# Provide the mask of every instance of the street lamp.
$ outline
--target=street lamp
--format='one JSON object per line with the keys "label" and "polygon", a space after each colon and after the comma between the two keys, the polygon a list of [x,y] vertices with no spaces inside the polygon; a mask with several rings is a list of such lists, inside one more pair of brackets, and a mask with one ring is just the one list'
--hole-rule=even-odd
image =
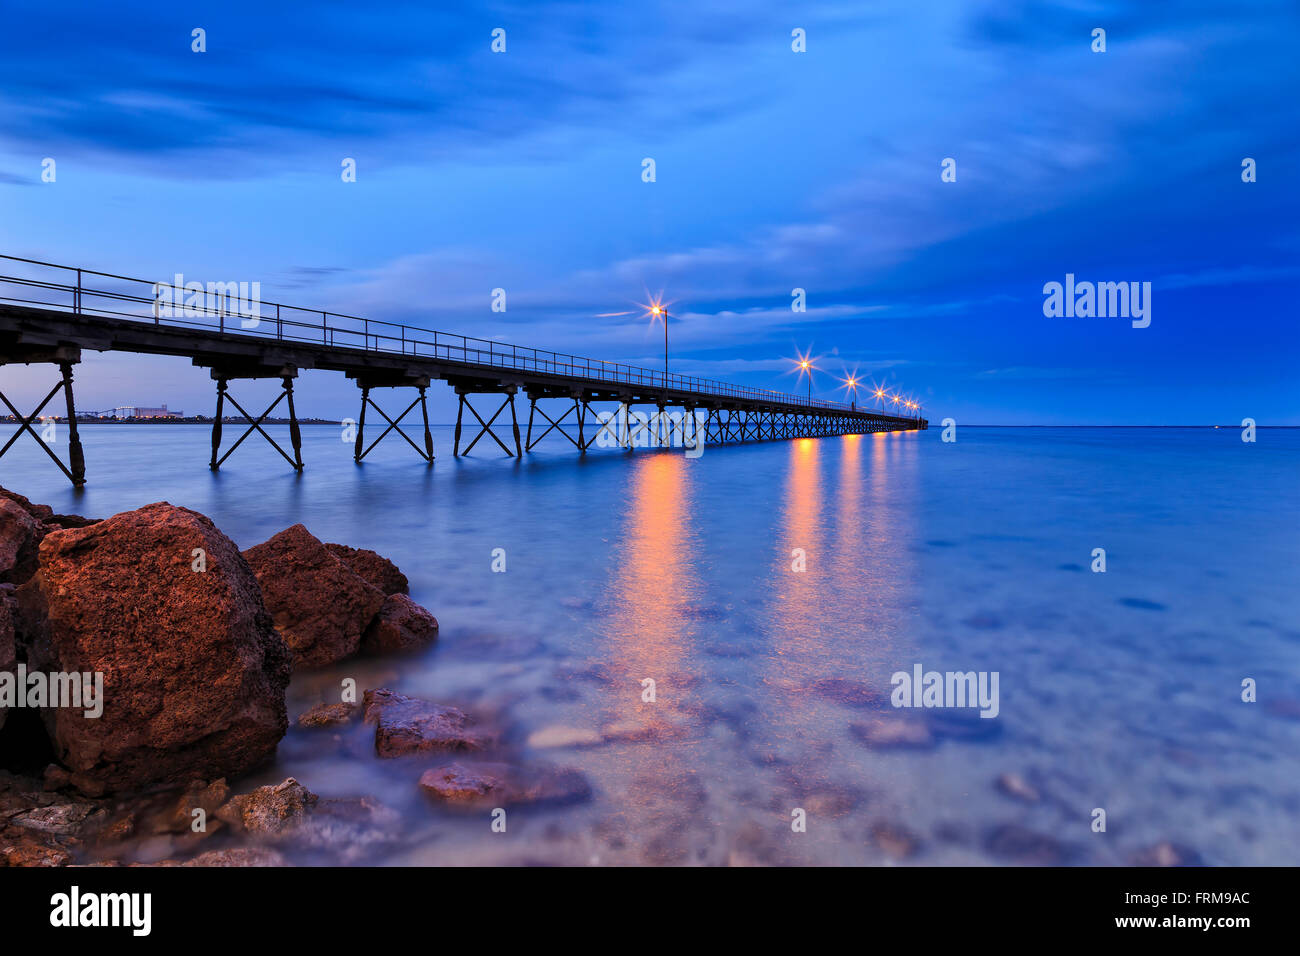
{"label": "street lamp", "polygon": [[811,404],[811,371],[812,367],[811,362],[807,359],[802,359],[799,363],[801,374],[806,373],[808,378],[808,403]]}
{"label": "street lamp", "polygon": [[664,327],[664,384],[667,388],[668,374],[668,310],[657,302],[651,306],[651,315],[657,318],[662,316]]}
{"label": "street lamp", "polygon": [[851,403],[853,410],[856,410],[856,389],[858,385],[858,381],[856,377],[851,374],[845,381],[845,386],[852,394]]}

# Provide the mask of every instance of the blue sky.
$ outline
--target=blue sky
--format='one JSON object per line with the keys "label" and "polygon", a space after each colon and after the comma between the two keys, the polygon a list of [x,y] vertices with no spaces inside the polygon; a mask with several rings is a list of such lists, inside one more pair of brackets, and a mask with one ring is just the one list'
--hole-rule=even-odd
{"label": "blue sky", "polygon": [[[662,363],[662,333],[631,312],[649,290],[672,300],[672,368],[758,386],[802,391],[787,361],[801,349],[820,356],[815,392],[833,398],[845,368],[920,396],[930,418],[972,423],[1300,423],[1295,291],[1300,265],[1298,9],[1294,3],[1044,3],[654,4],[462,4],[453,12],[412,4],[255,4],[229,0],[219,4],[39,7],[7,15],[0,48],[0,252],[155,279],[259,281],[267,298],[649,366]],[[211,413],[211,381],[184,360],[90,354],[78,373],[79,405],[156,404]],[[1142,330],[1119,318],[1045,318],[1042,287],[1070,273],[1087,280],[1152,282],[1152,325]],[[302,414],[356,415],[356,389],[339,374],[305,373],[299,387]],[[49,370],[4,368],[5,389],[30,406]],[[437,388],[435,419],[451,417],[450,389]],[[490,291],[506,288],[508,312],[491,312]],[[206,29],[207,53],[190,52],[192,28]],[[1257,160],[1258,182],[1241,182],[1242,158]],[[340,180],[342,158],[357,160],[357,183]],[[790,311],[793,288],[807,290],[807,313]],[[957,182],[940,181],[943,158],[957,160]],[[642,158],[655,158],[657,182],[642,182]],[[806,30],[807,53],[791,51],[793,28]],[[57,181],[41,182],[43,158],[56,159]],[[506,29],[506,53],[489,49],[495,27]],[[1107,30],[1106,53],[1090,50],[1095,27]]]}

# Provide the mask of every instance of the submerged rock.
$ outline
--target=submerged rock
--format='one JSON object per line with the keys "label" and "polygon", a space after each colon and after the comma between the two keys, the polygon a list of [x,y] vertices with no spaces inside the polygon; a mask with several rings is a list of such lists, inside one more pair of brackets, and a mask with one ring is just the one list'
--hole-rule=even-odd
{"label": "submerged rock", "polygon": [[868,747],[881,750],[896,749],[927,749],[935,746],[936,741],[928,726],[924,721],[898,715],[883,715],[869,721],[850,723],[849,729],[854,738]]}
{"label": "submerged rock", "polygon": [[920,838],[902,826],[881,821],[873,825],[870,832],[871,839],[886,855],[897,860],[911,859],[920,849]]}
{"label": "submerged rock", "polygon": [[368,723],[376,723],[375,750],[380,757],[395,757],[409,754],[434,751],[470,751],[482,749],[490,742],[488,736],[475,728],[473,719],[459,709],[401,695],[386,689],[366,690],[363,700],[364,719]]}
{"label": "submerged rock", "polygon": [[321,702],[315,705],[298,717],[296,721],[299,727],[310,728],[315,728],[341,725],[350,722],[356,715],[360,709],[359,704],[342,702],[330,704]]}
{"label": "submerged rock", "polygon": [[567,805],[586,801],[592,797],[592,789],[586,778],[578,770],[545,766],[518,767],[502,764],[469,764],[453,763],[426,771],[419,779],[419,786],[429,796],[450,804],[475,805],[490,802],[506,806],[531,805]]}
{"label": "submerged rock", "polygon": [[275,627],[292,650],[295,666],[322,667],[356,654],[363,634],[385,602],[385,594],[354,571],[299,523],[243,553],[255,574]]}
{"label": "submerged rock", "polygon": [[593,746],[602,743],[604,738],[601,733],[593,729],[558,725],[552,725],[533,732],[527,739],[527,746],[542,749]]}
{"label": "submerged rock", "polygon": [[1003,773],[996,779],[996,788],[1006,796],[1031,804],[1037,803],[1042,799],[1039,791],[1018,774],[1012,773]]}
{"label": "submerged rock", "polygon": [[1199,854],[1193,849],[1166,841],[1135,851],[1130,857],[1130,865],[1148,867],[1166,867],[1199,866],[1205,865]]}
{"label": "submerged rock", "polygon": [[889,703],[888,696],[879,690],[859,681],[842,678],[833,677],[818,680],[811,684],[806,690],[819,698],[856,708],[881,708]]}
{"label": "submerged rock", "polygon": [[273,849],[258,847],[247,847],[208,851],[180,865],[188,867],[278,867],[287,866],[288,862],[283,855]]}
{"label": "submerged rock", "polygon": [[409,651],[425,647],[437,640],[438,622],[430,612],[415,602],[405,594],[397,593],[386,597],[378,614],[371,623],[362,638],[361,648],[368,652],[379,653]]}
{"label": "submerged rock", "polygon": [[[42,712],[56,753],[75,785],[87,793],[139,788],[154,782],[181,782],[240,774],[268,760],[288,727],[284,696],[290,669],[289,650],[272,628],[255,577],[233,543],[203,514],[159,502],[82,528],[50,532],[40,544],[40,571],[18,594],[26,616],[44,616],[28,650],[28,665],[34,670],[103,674],[102,715],[88,719],[83,708],[47,708]],[[206,571],[192,570],[195,549],[203,550]]]}
{"label": "submerged rock", "polygon": [[6,830],[0,837],[0,860],[5,865],[15,867],[50,867],[65,866],[71,863],[73,858],[70,851],[56,842],[20,830],[16,833]]}
{"label": "submerged rock", "polygon": [[1017,864],[1059,866],[1071,862],[1076,856],[1074,849],[1051,836],[1037,832],[1016,824],[1004,824],[993,829],[986,835],[984,845],[987,852],[994,856]]}
{"label": "submerged rock", "polygon": [[224,777],[207,785],[202,781],[194,781],[179,798],[151,821],[151,832],[156,833],[190,833],[195,819],[194,810],[202,810],[206,825],[206,832],[211,832],[219,821],[215,818],[218,811],[226,802],[231,791]]}

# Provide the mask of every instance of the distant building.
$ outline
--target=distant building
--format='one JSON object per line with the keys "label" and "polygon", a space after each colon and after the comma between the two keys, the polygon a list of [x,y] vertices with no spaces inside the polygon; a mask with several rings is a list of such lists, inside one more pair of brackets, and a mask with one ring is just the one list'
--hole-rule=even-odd
{"label": "distant building", "polygon": [[136,406],[118,406],[113,411],[113,417],[120,418],[166,419],[183,417],[183,412],[170,410],[164,404],[158,407]]}

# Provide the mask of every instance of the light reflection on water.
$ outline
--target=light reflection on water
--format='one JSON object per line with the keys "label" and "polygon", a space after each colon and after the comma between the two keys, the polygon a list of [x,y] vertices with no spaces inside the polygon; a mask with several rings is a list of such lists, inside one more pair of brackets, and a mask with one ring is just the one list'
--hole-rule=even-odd
{"label": "light reflection on water", "polygon": [[[440,459],[427,469],[400,443],[382,445],[358,468],[334,428],[304,428],[306,474],[294,479],[269,449],[243,446],[216,477],[206,470],[207,432],[184,426],[92,426],[83,430],[91,485],[77,497],[38,451],[19,441],[0,464],[0,483],[62,511],[100,516],[163,499],[207,513],[244,548],[299,520],[323,539],[373,548],[395,559],[443,626],[439,646],[412,659],[358,660],[294,679],[290,715],[333,693],[343,677],[464,706],[504,729],[506,759],[576,767],[590,778],[596,797],[584,805],[516,813],[507,838],[491,835],[482,816],[444,812],[421,797],[414,782],[437,758],[378,761],[363,726],[338,735],[292,728],[274,765],[243,784],[276,782],[291,774],[323,796],[372,794],[402,813],[400,841],[362,855],[373,862],[887,863],[895,859],[873,834],[882,826],[911,835],[915,863],[1013,862],[990,852],[989,830],[1014,823],[1072,848],[1074,862],[1127,862],[1134,851],[1165,839],[1194,848],[1210,863],[1284,863],[1300,837],[1292,755],[1300,751],[1300,623],[1291,576],[1300,551],[1294,478],[1300,459],[1300,435],[1273,430],[1247,456],[1222,433],[1186,430],[965,429],[956,445],[942,445],[937,432],[778,442],[708,451],[696,461],[677,453],[603,451],[580,462],[562,438],[523,462],[450,459],[449,428],[435,430]],[[888,696],[890,674],[918,662],[941,669],[997,669],[1002,675],[1001,733],[987,740],[945,740],[911,750],[868,748],[848,728],[873,714],[871,694]],[[1242,674],[1254,675],[1275,699],[1252,710],[1234,702]],[[1003,772],[1024,776],[1039,794],[1033,803],[1008,797],[994,785]],[[1124,825],[1102,839],[1088,833],[1088,811],[1101,803]],[[560,727],[588,737],[558,748],[528,745],[532,734]],[[1106,576],[1087,573],[1088,554],[1102,542],[1112,557]],[[791,808],[809,810],[808,833],[790,833]],[[506,548],[510,571],[492,574],[490,551]],[[642,703],[642,678],[656,680],[656,703]],[[793,549],[805,550],[807,571],[792,571]]]}

